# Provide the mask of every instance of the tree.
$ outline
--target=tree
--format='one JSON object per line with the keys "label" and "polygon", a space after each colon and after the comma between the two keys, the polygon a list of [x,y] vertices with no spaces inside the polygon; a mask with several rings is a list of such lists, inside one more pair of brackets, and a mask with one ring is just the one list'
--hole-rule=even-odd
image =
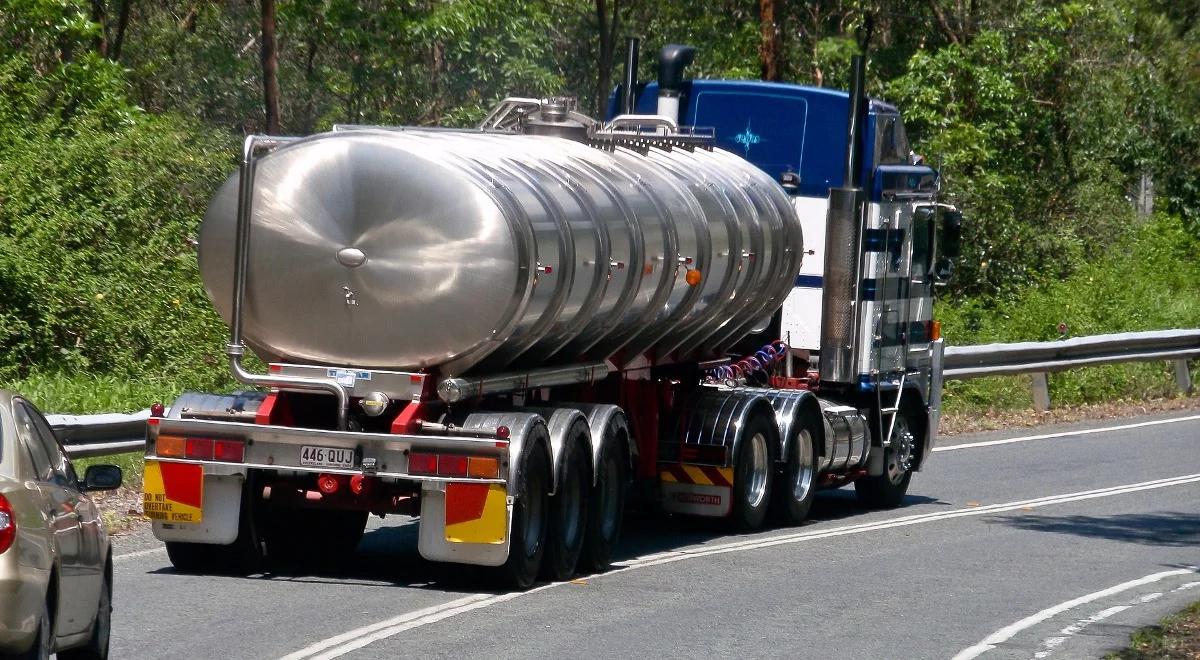
{"label": "tree", "polygon": [[276,22],[275,0],[261,0],[261,56],[264,100],[265,130],[266,134],[278,134],[280,130],[278,67],[278,58],[275,34]]}
{"label": "tree", "polygon": [[778,81],[782,79],[781,52],[781,37],[779,25],[776,21],[776,0],[759,0],[759,11],[761,35],[759,50],[759,55],[761,66],[761,79],[769,81]]}

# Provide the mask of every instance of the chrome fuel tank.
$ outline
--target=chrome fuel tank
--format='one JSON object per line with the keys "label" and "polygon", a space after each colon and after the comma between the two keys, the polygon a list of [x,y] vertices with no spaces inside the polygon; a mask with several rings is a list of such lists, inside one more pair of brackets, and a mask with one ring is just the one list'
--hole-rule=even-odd
{"label": "chrome fuel tank", "polygon": [[[803,252],[800,224],[783,190],[765,174],[733,154],[714,149],[595,147],[563,137],[413,129],[354,129],[316,135],[279,148],[258,160],[254,187],[244,323],[245,340],[263,359],[371,368],[437,369],[444,375],[510,370],[586,359],[624,361],[650,351],[660,360],[717,354],[781,304],[798,271]],[[200,266],[204,283],[218,311],[229,321],[232,305],[237,174],[217,192],[200,231]]]}

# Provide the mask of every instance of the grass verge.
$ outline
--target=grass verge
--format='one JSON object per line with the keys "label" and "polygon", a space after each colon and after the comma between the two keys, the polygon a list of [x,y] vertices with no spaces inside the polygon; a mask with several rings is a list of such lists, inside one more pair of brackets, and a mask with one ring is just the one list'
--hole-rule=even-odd
{"label": "grass verge", "polygon": [[1200,600],[1176,614],[1166,618],[1158,624],[1140,629],[1132,634],[1129,648],[1106,655],[1106,660],[1192,660],[1200,658]]}

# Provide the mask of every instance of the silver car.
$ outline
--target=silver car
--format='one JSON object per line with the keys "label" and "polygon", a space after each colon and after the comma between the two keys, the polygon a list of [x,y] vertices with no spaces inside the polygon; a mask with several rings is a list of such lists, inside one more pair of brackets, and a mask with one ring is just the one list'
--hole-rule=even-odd
{"label": "silver car", "polygon": [[115,466],[90,466],[81,481],[44,417],[31,403],[15,394],[0,389],[0,658],[48,658],[53,651],[62,660],[104,659],[108,654],[111,613],[112,566],[110,543],[97,508],[85,492],[118,488],[122,472]]}

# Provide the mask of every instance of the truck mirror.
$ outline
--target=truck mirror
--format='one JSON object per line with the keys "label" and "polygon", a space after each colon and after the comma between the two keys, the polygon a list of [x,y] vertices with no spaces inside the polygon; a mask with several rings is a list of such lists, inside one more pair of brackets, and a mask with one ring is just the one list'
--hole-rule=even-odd
{"label": "truck mirror", "polygon": [[935,286],[944,286],[949,280],[953,271],[953,265],[951,261],[948,257],[943,256],[936,261],[933,268],[933,277]]}
{"label": "truck mirror", "polygon": [[942,215],[942,223],[941,252],[944,256],[952,258],[959,256],[961,250],[962,216],[961,212],[954,210],[947,210]]}

